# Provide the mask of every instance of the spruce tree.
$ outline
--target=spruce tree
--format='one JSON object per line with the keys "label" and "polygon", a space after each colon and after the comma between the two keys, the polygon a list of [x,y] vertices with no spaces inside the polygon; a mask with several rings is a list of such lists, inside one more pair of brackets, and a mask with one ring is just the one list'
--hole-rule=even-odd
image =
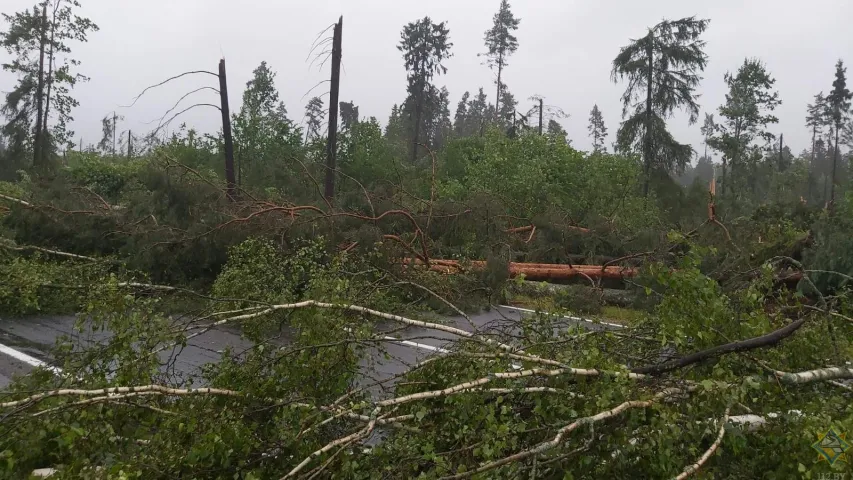
{"label": "spruce tree", "polygon": [[707,56],[703,50],[706,43],[699,38],[708,26],[708,20],[689,17],[673,21],[665,20],[648,30],[646,35],[623,48],[613,62],[612,79],[615,83],[622,79],[628,79],[628,85],[622,97],[624,120],[617,134],[617,143],[622,151],[640,150],[643,154],[644,172],[644,194],[648,194],[650,173],[652,169],[672,171],[688,164],[692,158],[693,150],[691,146],[677,142],[666,128],[666,121],[678,108],[683,108],[689,113],[689,123],[695,123],[699,109],[697,102],[698,97],[694,92],[701,79],[699,74],[707,65]]}
{"label": "spruce tree", "polygon": [[608,134],[603,118],[602,114],[596,103],[590,113],[589,124],[588,129],[593,140],[593,153],[606,153],[605,140]]}

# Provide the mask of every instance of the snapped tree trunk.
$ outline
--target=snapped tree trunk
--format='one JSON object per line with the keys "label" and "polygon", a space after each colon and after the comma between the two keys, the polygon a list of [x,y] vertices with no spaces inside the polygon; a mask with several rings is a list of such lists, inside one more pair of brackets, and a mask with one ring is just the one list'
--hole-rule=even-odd
{"label": "snapped tree trunk", "polygon": [[117,116],[116,112],[114,112],[113,121],[112,120],[113,134],[113,147],[112,152],[113,156],[116,156],[117,150],[116,151],[117,145]]}
{"label": "snapped tree trunk", "polygon": [[132,133],[129,129],[128,134],[127,159],[131,159],[132,155]]}
{"label": "snapped tree trunk", "polygon": [[335,192],[335,180],[337,145],[337,129],[339,102],[340,74],[340,70],[342,55],[342,15],[334,29],[332,57],[330,98],[329,111],[327,151],[327,159],[325,181],[325,198],[330,201],[334,198]]}
{"label": "snapped tree trunk", "polygon": [[43,166],[42,145],[42,140],[44,93],[45,73],[44,69],[45,51],[47,39],[47,2],[43,6],[42,19],[39,27],[41,31],[40,38],[40,53],[38,79],[36,95],[37,113],[36,124],[34,138],[34,149],[33,166],[38,168]]}
{"label": "snapped tree trunk", "polygon": [[221,59],[219,65],[219,77],[221,104],[221,109],[224,143],[225,169],[225,173],[227,188],[227,195],[232,201],[236,200],[236,187],[234,163],[234,152],[230,113],[228,99],[226,69],[225,60]]}
{"label": "snapped tree trunk", "polygon": [[540,98],[539,101],[539,135],[541,136],[543,133],[543,118],[544,120],[543,108],[544,100]]}

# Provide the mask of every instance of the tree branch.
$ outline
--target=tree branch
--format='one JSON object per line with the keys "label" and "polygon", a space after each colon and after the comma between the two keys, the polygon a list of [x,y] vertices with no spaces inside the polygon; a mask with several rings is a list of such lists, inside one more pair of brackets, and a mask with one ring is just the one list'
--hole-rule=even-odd
{"label": "tree branch", "polygon": [[731,407],[728,407],[721,422],[717,437],[715,441],[699,459],[696,463],[688,467],[680,474],[674,480],[684,480],[698,471],[711,457],[717,450],[721,444],[725,434],[725,428],[728,422]]}
{"label": "tree branch", "polygon": [[772,346],[791,335],[806,323],[807,318],[803,318],[775,331],[762,336],[746,340],[732,342],[694,353],[681,358],[654,365],[650,365],[631,369],[632,372],[642,374],[659,374],[682,368],[709,358],[716,357],[725,354],[750,350]]}

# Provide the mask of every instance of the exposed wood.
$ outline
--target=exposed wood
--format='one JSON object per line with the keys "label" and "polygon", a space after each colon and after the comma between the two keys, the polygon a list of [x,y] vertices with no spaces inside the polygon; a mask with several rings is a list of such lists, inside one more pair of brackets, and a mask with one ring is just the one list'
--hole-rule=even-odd
{"label": "exposed wood", "polygon": [[[626,268],[613,266],[605,267],[598,265],[577,265],[526,263],[510,262],[507,270],[511,279],[523,275],[529,280],[567,280],[579,276],[587,276],[593,279],[615,279],[619,280],[636,276],[639,270],[635,268]],[[476,271],[483,271],[486,267],[486,261],[472,261],[464,263],[454,260],[430,259],[430,270],[447,274],[463,272],[467,266]],[[415,264],[423,264],[423,262],[416,261]]]}

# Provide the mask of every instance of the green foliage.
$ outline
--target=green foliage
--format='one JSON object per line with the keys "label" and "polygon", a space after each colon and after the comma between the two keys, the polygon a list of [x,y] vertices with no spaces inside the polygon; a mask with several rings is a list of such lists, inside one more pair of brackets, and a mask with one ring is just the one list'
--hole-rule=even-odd
{"label": "green foliage", "polygon": [[[680,107],[688,111],[690,123],[695,123],[698,113],[697,96],[694,92],[701,79],[699,75],[707,63],[707,56],[703,50],[706,43],[699,38],[709,24],[709,20],[689,17],[673,21],[665,20],[648,30],[648,34],[623,48],[613,62],[612,80],[627,79],[629,83],[622,97],[623,109],[623,118],[631,114],[623,123],[617,135],[617,143],[623,152],[642,151],[644,160],[644,172],[647,178],[651,170],[675,171],[684,167],[690,160],[692,149],[689,145],[679,144],[667,130],[665,121]],[[648,178],[644,192],[648,194]]]}
{"label": "green foliage", "polygon": [[322,238],[296,251],[294,255],[286,256],[270,241],[255,238],[251,238],[229,249],[229,258],[213,285],[212,290],[218,297],[244,299],[256,302],[273,303],[285,303],[294,301],[308,288],[307,284],[322,265],[323,248]]}
{"label": "green foliage", "polygon": [[11,254],[4,247],[0,246],[0,288],[0,313],[19,315],[55,313],[75,313],[80,307],[80,291],[86,283],[102,274],[105,270],[104,266],[87,263],[61,262],[50,261],[39,254],[26,258]]}

